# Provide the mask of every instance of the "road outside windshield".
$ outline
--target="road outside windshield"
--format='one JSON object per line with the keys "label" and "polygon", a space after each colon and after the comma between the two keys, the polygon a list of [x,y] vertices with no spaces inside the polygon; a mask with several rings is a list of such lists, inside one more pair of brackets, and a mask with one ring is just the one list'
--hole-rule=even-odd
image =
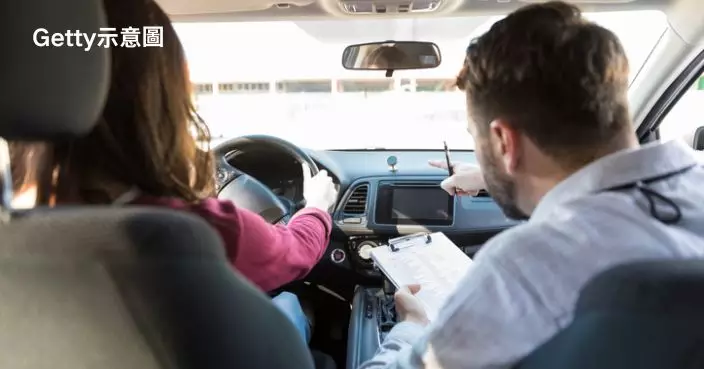
{"label": "road outside windshield", "polygon": [[[199,113],[210,126],[214,145],[225,139],[248,134],[266,134],[278,136],[302,147],[317,149],[440,149],[444,140],[454,150],[473,149],[474,142],[466,130],[466,115],[463,94],[453,87],[453,78],[461,66],[468,41],[486,31],[500,17],[456,17],[425,19],[338,21],[295,21],[219,23],[183,23],[175,25],[187,55]],[[341,53],[348,44],[391,39],[433,41],[439,45],[443,58],[440,67],[427,70],[395,72],[393,78],[386,78],[382,71],[347,71],[341,67]],[[587,14],[590,19],[614,31],[620,38],[629,57],[633,77],[666,28],[666,19],[662,13],[653,10]]]}

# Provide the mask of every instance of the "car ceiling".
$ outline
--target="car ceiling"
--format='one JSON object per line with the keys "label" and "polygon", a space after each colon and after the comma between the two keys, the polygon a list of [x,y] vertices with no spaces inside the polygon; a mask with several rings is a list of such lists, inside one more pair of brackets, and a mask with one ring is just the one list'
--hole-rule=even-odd
{"label": "car ceiling", "polygon": [[[529,3],[543,2],[547,0],[439,0],[440,6],[436,11],[423,13],[349,14],[343,11],[341,1],[371,2],[376,4],[412,2],[425,0],[156,0],[165,10],[174,22],[222,22],[245,21],[286,20],[374,19],[380,20],[394,18],[458,17],[503,15]],[[701,22],[701,14],[704,14],[704,0],[566,0],[577,5],[585,12],[610,11],[659,10],[668,14],[670,26],[687,44],[698,44],[704,41],[704,22]]]}
{"label": "car ceiling", "polygon": [[[309,19],[364,18],[418,17],[495,15],[507,13],[529,3],[542,2],[542,0],[442,0],[438,11],[423,13],[350,15],[342,11],[338,0],[156,0],[176,22],[192,21],[199,22],[228,21],[290,19],[305,18]],[[677,0],[574,0],[570,2],[577,4],[585,11],[608,11],[650,9],[664,10]],[[369,2],[398,3],[398,0],[360,0]]]}

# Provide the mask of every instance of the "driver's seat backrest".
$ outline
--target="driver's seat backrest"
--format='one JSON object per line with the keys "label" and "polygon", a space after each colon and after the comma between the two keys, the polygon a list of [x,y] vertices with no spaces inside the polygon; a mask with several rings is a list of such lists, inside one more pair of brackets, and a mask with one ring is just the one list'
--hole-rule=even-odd
{"label": "driver's seat backrest", "polygon": [[[225,256],[221,239],[204,220],[184,213],[154,208],[74,207],[17,212],[10,209],[11,183],[6,141],[0,140],[0,353],[0,368],[24,369],[199,368],[313,368],[313,362],[304,342],[293,326],[262,293],[233,271]],[[0,99],[0,136],[6,139],[40,141],[63,140],[86,134],[97,120],[106,96],[109,70],[109,50],[95,47],[89,51],[67,47],[36,47],[30,38],[36,28],[45,28],[51,32],[71,30],[95,32],[106,25],[101,0],[24,0],[0,2],[0,44],[4,48],[0,60],[0,80],[3,84]]]}
{"label": "driver's seat backrest", "polygon": [[12,222],[0,225],[0,297],[0,368],[102,369],[211,368],[313,368],[313,361],[300,335],[266,296],[234,272],[226,260],[220,238],[205,221],[186,214],[165,210],[132,208],[117,209],[77,207],[73,209],[33,211],[16,215]]}
{"label": "driver's seat backrest", "polygon": [[622,369],[627,368],[650,369],[685,369],[704,368],[704,260],[641,262],[616,267],[598,276],[583,289],[576,310],[573,322],[565,329],[535,351],[516,368],[523,369]]}

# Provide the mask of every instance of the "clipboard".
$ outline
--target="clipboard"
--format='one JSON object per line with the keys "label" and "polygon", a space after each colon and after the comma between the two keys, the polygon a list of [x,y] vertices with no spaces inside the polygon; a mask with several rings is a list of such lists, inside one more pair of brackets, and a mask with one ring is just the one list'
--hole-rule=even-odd
{"label": "clipboard", "polygon": [[461,280],[471,267],[472,261],[463,251],[441,232],[431,233],[422,232],[389,240],[388,245],[375,248],[371,252],[372,259],[381,272],[398,288],[411,284],[421,284],[421,289],[416,296],[421,300],[431,321],[435,319],[440,309]]}
{"label": "clipboard", "polygon": [[402,237],[395,238],[388,241],[388,245],[392,252],[396,252],[408,247],[417,246],[420,241],[422,241],[426,244],[432,243],[432,236],[428,233],[422,232],[411,235]]}

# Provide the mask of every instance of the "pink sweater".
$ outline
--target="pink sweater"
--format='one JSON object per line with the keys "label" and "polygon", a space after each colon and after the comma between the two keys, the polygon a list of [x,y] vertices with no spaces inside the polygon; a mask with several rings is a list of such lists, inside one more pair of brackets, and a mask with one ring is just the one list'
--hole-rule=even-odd
{"label": "pink sweater", "polygon": [[305,208],[296,213],[287,225],[271,225],[257,214],[245,209],[237,208],[231,201],[208,198],[197,204],[189,204],[179,199],[141,196],[129,204],[138,205],[151,205],[186,211],[200,216],[213,226],[222,237],[229,260],[233,267],[264,291],[270,291],[306,276],[323,255],[329,242],[332,226],[331,215],[319,209]]}

